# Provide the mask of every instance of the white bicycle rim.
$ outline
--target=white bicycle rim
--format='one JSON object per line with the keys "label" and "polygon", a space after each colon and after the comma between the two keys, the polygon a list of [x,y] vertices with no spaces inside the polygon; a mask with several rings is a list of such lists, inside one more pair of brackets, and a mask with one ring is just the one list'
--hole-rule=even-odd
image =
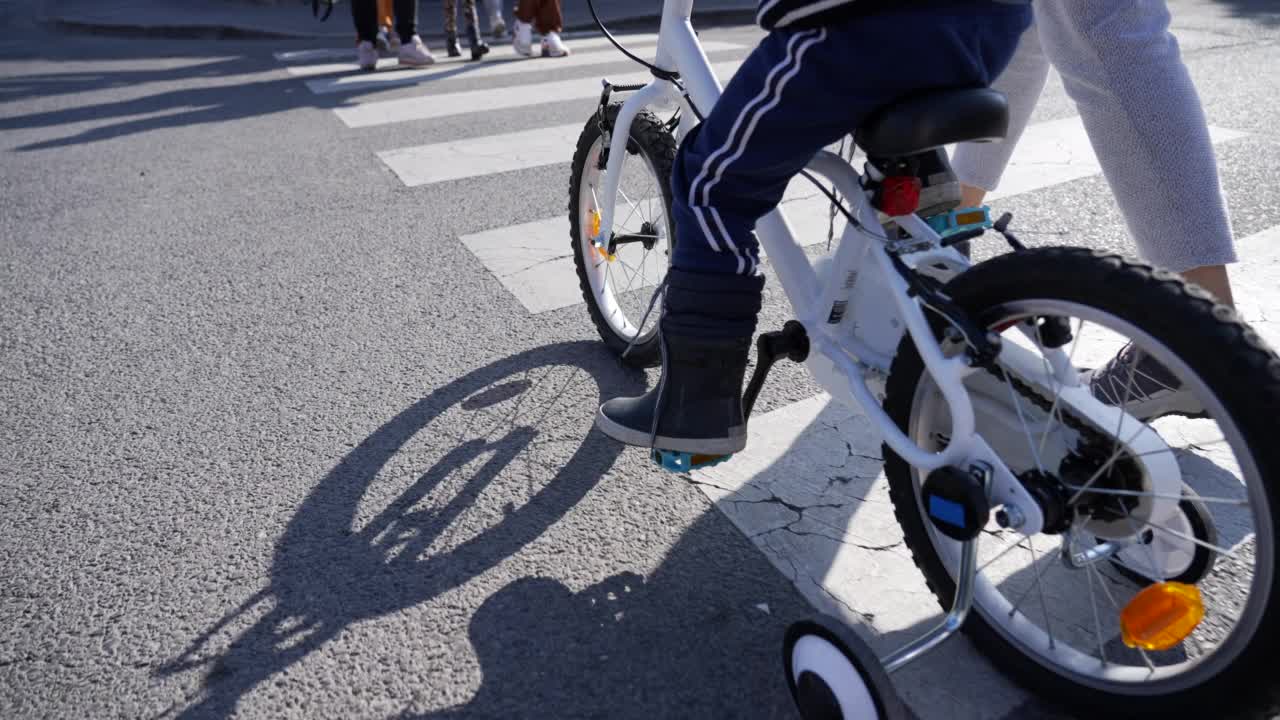
{"label": "white bicycle rim", "polygon": [[[660,311],[660,299],[648,318],[643,318],[653,290],[662,281],[670,261],[670,239],[675,232],[659,183],[658,173],[651,160],[643,153],[624,157],[619,193],[622,201],[615,216],[623,220],[614,223],[613,233],[638,233],[646,223],[658,229],[658,237],[652,250],[639,243],[617,247],[613,262],[601,256],[588,233],[593,223],[593,214],[604,201],[599,195],[605,171],[598,168],[603,139],[597,138],[587,154],[579,189],[579,240],[591,288],[599,310],[613,332],[624,340],[631,341],[641,334],[640,342],[646,342],[656,330]],[[626,170],[637,159],[642,160],[649,187],[640,187],[643,193],[632,198],[623,186],[628,178]]]}
{"label": "white bicycle rim", "polygon": [[[983,558],[980,552],[974,609],[989,626],[1025,656],[1070,681],[1105,692],[1136,697],[1162,695],[1192,687],[1220,673],[1237,658],[1259,626],[1268,603],[1274,564],[1273,521],[1260,474],[1238,430],[1219,400],[1189,367],[1158,341],[1134,325],[1098,309],[1065,301],[1047,299],[1012,302],[992,313],[1003,319],[1034,316],[1055,316],[1082,320],[1130,338],[1188,384],[1220,429],[1223,439],[1234,453],[1247,495],[1246,499],[1252,515],[1255,556],[1247,603],[1226,638],[1209,653],[1151,667],[1147,654],[1140,665],[1121,665],[1114,657],[1102,662],[1099,656],[1067,644],[1018,608],[983,571]],[[929,446],[939,434],[946,435],[947,407],[926,373],[918,384],[911,408],[910,437]],[[953,579],[959,566],[960,544],[936,532],[926,520],[930,540]],[[1080,570],[1075,587],[1097,602],[1092,593],[1101,579],[1101,563],[1088,579],[1089,570]],[[918,493],[923,477],[914,470],[917,508],[922,518],[927,518]],[[1042,555],[1057,554],[1058,550],[1042,548]],[[1027,589],[1019,601],[1037,593]],[[1099,646],[1103,645],[1099,632],[1095,632]],[[1193,641],[1203,625],[1188,639]],[[1067,569],[1055,557],[1055,565]],[[1053,617],[1046,606],[1044,616]],[[1055,571],[1046,568],[1044,576]],[[1042,596],[1032,602],[1045,602]]]}

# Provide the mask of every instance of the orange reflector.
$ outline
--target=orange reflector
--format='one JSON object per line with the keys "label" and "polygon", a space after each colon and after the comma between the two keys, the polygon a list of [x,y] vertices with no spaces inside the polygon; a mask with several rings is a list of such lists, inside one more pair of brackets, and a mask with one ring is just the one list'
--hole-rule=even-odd
{"label": "orange reflector", "polygon": [[955,219],[956,225],[965,225],[978,224],[985,221],[986,215],[980,210],[977,211],[963,212],[956,213]]}
{"label": "orange reflector", "polygon": [[592,212],[590,223],[590,238],[594,240],[599,237],[601,230],[601,225],[602,217],[599,209]]}
{"label": "orange reflector", "polygon": [[691,457],[691,464],[694,468],[705,464],[717,462],[727,457],[726,455],[716,455],[694,454]]}
{"label": "orange reflector", "polygon": [[1200,593],[1195,586],[1174,582],[1164,582],[1151,585],[1135,595],[1119,614],[1123,642],[1129,647],[1160,651],[1175,647],[1191,634],[1204,617],[1204,608]]}

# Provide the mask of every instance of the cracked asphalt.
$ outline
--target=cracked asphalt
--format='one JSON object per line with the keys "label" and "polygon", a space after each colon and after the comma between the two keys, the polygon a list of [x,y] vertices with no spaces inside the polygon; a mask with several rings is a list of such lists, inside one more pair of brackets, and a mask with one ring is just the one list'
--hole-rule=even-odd
{"label": "cracked asphalt", "polygon": [[[0,499],[0,718],[795,717],[782,675],[779,646],[787,625],[822,612],[860,617],[878,649],[899,643],[937,611],[894,523],[866,418],[827,406],[797,367],[778,367],[757,406],[781,426],[806,428],[798,442],[753,423],[752,455],[692,477],[669,476],[590,429],[601,399],[642,390],[654,376],[624,370],[601,345],[580,306],[530,316],[457,238],[564,212],[568,163],[408,189],[375,158],[375,150],[580,121],[591,104],[552,104],[350,132],[330,113],[342,100],[310,95],[270,55],[314,44],[60,35],[34,24],[20,3],[0,2]],[[1224,183],[1240,238],[1280,225],[1280,138],[1275,127],[1280,69],[1280,16],[1269,1],[1176,2],[1175,14],[1211,123],[1250,134],[1219,148]],[[993,671],[967,642],[955,642],[894,678],[912,707],[953,717],[1066,718]],[[1130,247],[1102,178],[1091,178],[1002,200],[1035,242],[1063,237],[1091,247]],[[1051,84],[1035,122],[1073,115],[1059,85]],[[772,280],[761,326],[780,326],[789,310]],[[1273,693],[1240,719],[1280,716],[1280,694]],[[752,28],[708,28],[704,38],[750,39]],[[600,68],[577,68],[564,75],[594,82]],[[483,80],[450,79],[457,91],[483,87]],[[1258,306],[1252,318],[1269,322],[1277,305]]]}

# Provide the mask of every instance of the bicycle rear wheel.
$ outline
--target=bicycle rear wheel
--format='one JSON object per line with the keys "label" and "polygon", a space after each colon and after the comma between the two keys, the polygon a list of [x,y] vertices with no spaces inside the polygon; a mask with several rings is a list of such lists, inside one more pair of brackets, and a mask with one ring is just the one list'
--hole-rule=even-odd
{"label": "bicycle rear wheel", "polygon": [[[609,141],[595,117],[588,121],[579,138],[571,175],[569,212],[572,250],[581,289],[591,319],[605,344],[618,353],[633,345],[623,362],[636,367],[648,367],[661,362],[657,325],[661,312],[660,302],[648,312],[653,292],[663,280],[670,263],[674,228],[672,219],[670,177],[676,151],[676,141],[662,121],[651,112],[641,112],[633,121],[622,167],[612,229],[599,228],[604,179],[604,161]],[[606,126],[613,129],[620,106],[615,103],[606,109]],[[598,245],[612,236],[625,239],[610,252]]]}
{"label": "bicycle rear wheel", "polygon": [[[1099,428],[1064,411],[1056,396],[1042,395],[997,360],[995,372],[982,370],[964,381],[975,404],[979,432],[1037,500],[1048,521],[1045,532],[1026,538],[991,522],[980,537],[978,591],[965,631],[999,667],[1025,684],[1064,703],[1128,717],[1222,705],[1249,695],[1268,673],[1280,635],[1280,575],[1277,571],[1277,521],[1280,493],[1272,480],[1280,470],[1280,448],[1272,438],[1280,397],[1280,359],[1233,313],[1170,273],[1081,249],[1045,248],[997,257],[955,278],[946,291],[977,320],[1010,341],[1039,352],[1055,344],[1044,333],[1068,329],[1062,349],[1073,367],[1097,369],[1082,376],[1096,395],[1133,412],[1165,414],[1149,423],[1168,444],[1191,492],[1170,498],[1183,512],[1155,519],[1156,493],[1142,466],[1121,449],[1136,428]],[[914,558],[944,609],[953,601],[960,545],[935,530],[923,510],[919,492],[924,476],[885,447],[886,470],[896,514]],[[1121,636],[1120,611],[1151,582],[1173,579],[1194,581],[1206,608],[1204,618],[1182,642],[1163,650],[1130,647]],[[946,406],[908,337],[901,345],[888,381],[885,408],[904,431],[925,448],[942,449],[950,436]]]}

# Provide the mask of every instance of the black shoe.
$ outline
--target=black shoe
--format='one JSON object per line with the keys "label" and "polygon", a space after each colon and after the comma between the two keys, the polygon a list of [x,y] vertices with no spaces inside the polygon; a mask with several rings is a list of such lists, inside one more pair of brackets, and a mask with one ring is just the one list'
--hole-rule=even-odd
{"label": "black shoe", "polygon": [[449,57],[458,57],[462,55],[461,51],[456,33],[446,33],[446,52]]}
{"label": "black shoe", "polygon": [[467,27],[468,40],[471,54],[471,59],[475,61],[479,60],[490,51],[490,47],[481,37],[477,26],[473,24]]}
{"label": "black shoe", "polygon": [[660,329],[663,353],[663,371],[657,387],[638,398],[616,398],[601,405],[595,425],[608,436],[627,444],[699,455],[727,455],[744,449],[747,437],[742,401],[742,386],[756,318],[761,304],[762,277],[701,275],[672,269],[669,273]]}
{"label": "black shoe", "polygon": [[[657,387],[637,398],[616,398],[602,404],[595,425],[605,434],[626,444],[705,455],[727,455],[744,449],[747,437],[742,402],[742,387],[751,338],[703,339],[683,337],[664,331],[664,371]],[[655,435],[654,415],[660,412]]]}

